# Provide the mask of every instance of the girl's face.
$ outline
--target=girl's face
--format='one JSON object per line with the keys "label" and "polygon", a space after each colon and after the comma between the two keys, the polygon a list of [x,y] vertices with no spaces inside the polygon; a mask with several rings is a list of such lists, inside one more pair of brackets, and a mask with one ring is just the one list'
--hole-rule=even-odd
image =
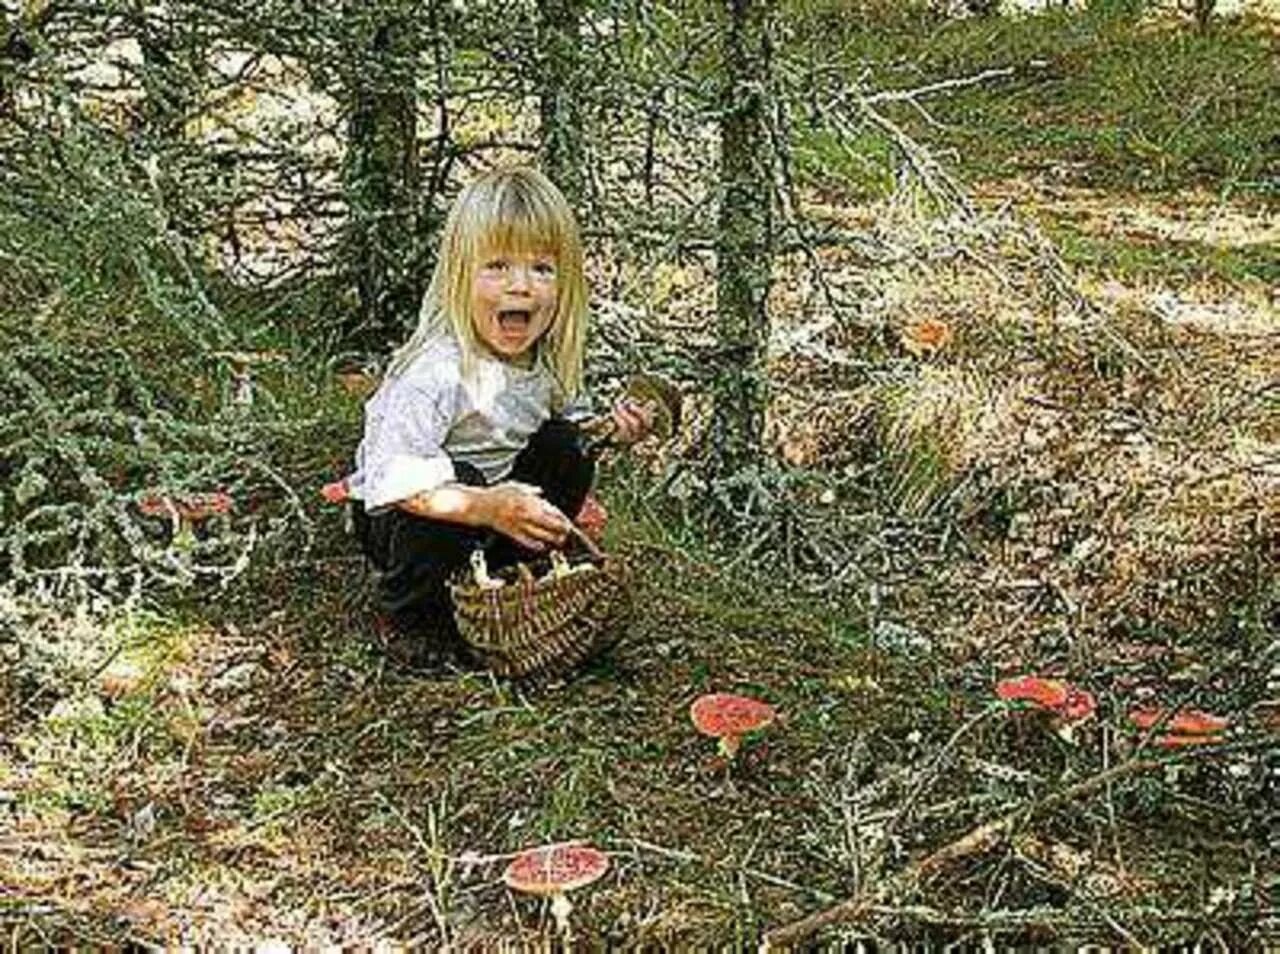
{"label": "girl's face", "polygon": [[527,355],[554,321],[557,302],[556,256],[545,252],[502,252],[482,256],[475,270],[472,285],[472,318],[478,337],[491,352],[505,360],[518,359]]}

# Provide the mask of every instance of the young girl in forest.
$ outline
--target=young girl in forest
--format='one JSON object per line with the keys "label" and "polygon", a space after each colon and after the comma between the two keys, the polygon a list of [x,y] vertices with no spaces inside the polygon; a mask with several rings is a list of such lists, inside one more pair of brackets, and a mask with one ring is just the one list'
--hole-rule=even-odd
{"label": "young girl in forest", "polygon": [[[447,643],[455,632],[446,581],[480,547],[494,569],[562,545],[593,481],[594,465],[572,413],[582,380],[587,307],[581,239],[575,217],[560,191],[540,172],[519,166],[490,172],[464,189],[451,208],[416,331],[391,359],[385,379],[365,407],[365,429],[350,482],[360,546],[378,571],[378,606],[398,635]],[[651,427],[650,410],[625,399],[612,409],[613,443],[629,444],[643,437]]]}

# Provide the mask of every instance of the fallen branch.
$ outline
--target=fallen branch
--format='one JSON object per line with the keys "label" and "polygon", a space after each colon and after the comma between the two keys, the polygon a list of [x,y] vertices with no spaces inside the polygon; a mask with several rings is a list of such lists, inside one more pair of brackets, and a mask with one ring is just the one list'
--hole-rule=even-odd
{"label": "fallen branch", "polygon": [[799,892],[812,894],[823,900],[830,900],[832,896],[814,887],[803,885],[758,869],[749,867],[744,863],[715,859],[709,859],[692,852],[670,848],[638,838],[630,837],[625,839],[634,849],[647,851],[660,856],[687,863],[706,865],[757,879],[771,885]]}
{"label": "fallen branch", "polygon": [[1135,758],[1047,796],[1036,802],[976,827],[963,836],[909,866],[871,892],[854,896],[824,910],[770,931],[765,937],[763,948],[784,948],[796,945],[827,927],[856,920],[870,913],[893,897],[909,897],[924,882],[958,860],[988,851],[1006,839],[1018,826],[1031,816],[1082,798],[1122,778],[1149,770],[1168,763],[1161,761]]}

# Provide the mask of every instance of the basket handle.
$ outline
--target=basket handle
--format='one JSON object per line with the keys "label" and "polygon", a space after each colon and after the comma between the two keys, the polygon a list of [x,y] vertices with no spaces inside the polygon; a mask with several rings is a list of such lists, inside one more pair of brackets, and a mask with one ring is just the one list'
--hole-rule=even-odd
{"label": "basket handle", "polygon": [[584,546],[596,562],[604,562],[605,558],[605,554],[593,540],[579,527],[570,521],[570,531]]}

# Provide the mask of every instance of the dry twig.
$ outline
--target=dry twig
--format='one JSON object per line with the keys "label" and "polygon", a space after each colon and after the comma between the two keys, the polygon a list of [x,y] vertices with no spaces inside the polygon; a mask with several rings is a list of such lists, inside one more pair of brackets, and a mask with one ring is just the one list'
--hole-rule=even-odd
{"label": "dry twig", "polygon": [[1033,803],[973,828],[965,835],[912,864],[895,876],[886,880],[874,891],[852,897],[822,911],[770,931],[764,939],[764,948],[786,948],[804,941],[825,928],[861,918],[893,897],[909,897],[924,882],[959,860],[990,850],[1004,840],[1021,824],[1033,815],[1078,800],[1122,778],[1148,771],[1167,763],[1157,760],[1131,759]]}

